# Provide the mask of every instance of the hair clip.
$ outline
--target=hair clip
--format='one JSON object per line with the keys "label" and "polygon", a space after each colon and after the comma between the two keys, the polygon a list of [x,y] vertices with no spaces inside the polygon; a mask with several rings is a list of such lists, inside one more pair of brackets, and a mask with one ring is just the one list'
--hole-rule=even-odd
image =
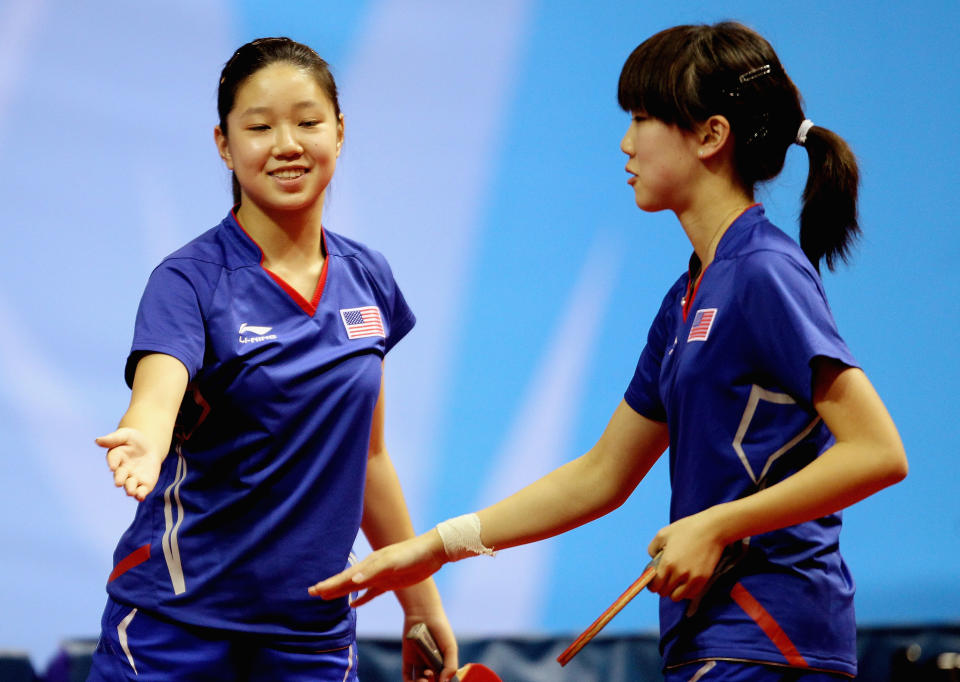
{"label": "hair clip", "polygon": [[766,64],[757,68],[747,72],[739,76],[739,83],[743,84],[761,77],[768,75],[772,73],[772,68],[770,64]]}

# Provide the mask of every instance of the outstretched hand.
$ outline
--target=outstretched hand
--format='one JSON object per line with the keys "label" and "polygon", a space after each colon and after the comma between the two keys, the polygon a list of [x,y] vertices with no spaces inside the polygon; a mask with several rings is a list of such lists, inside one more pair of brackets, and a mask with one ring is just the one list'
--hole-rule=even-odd
{"label": "outstretched hand", "polygon": [[127,427],[122,427],[113,432],[95,439],[97,444],[107,449],[106,459],[109,467],[114,474],[115,486],[124,488],[127,495],[142,501],[154,488],[158,480],[162,462],[166,453],[156,453],[139,430]]}
{"label": "outstretched hand", "polygon": [[363,594],[351,602],[351,606],[359,606],[386,592],[410,586],[425,580],[438,570],[447,559],[442,543],[435,529],[425,534],[381,548],[347,569],[308,588],[309,595],[330,599],[341,597],[365,589]]}

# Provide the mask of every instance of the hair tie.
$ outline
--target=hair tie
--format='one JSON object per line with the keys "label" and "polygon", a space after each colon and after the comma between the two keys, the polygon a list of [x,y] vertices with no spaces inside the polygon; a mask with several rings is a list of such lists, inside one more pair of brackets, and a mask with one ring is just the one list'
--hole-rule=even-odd
{"label": "hair tie", "polygon": [[815,124],[809,119],[804,119],[800,125],[796,135],[796,139],[795,140],[798,145],[804,146],[806,142],[808,132]]}

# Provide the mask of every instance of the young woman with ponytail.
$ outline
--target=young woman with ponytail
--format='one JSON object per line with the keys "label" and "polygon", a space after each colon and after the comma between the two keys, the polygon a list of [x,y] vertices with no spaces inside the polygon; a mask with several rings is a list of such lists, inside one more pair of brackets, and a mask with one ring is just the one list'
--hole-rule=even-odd
{"label": "young woman with ponytail", "polygon": [[[673,210],[693,247],[688,269],[669,290],[651,327],[632,380],[599,441],[589,451],[508,498],[474,514],[457,517],[416,538],[375,552],[361,563],[310,589],[326,598],[366,588],[358,603],[429,575],[446,562],[549,537],[599,517],[622,504],[669,445],[671,488],[670,524],[656,533],[647,550],[660,558],[650,589],[661,595],[661,645],[667,682],[695,680],[833,680],[856,675],[853,581],[839,552],[840,510],[905,477],[908,467],[898,432],[882,402],[837,331],[819,276],[819,264],[845,260],[857,233],[857,165],[842,138],[806,118],[797,91],[766,39],[740,24],[727,22],[709,26],[679,26],[658,33],[633,50],[621,73],[618,100],[633,119],[621,143],[636,204],[644,211]],[[800,245],[772,224],[754,199],[755,186],[779,174],[789,147],[803,145],[811,161],[801,214]]]}

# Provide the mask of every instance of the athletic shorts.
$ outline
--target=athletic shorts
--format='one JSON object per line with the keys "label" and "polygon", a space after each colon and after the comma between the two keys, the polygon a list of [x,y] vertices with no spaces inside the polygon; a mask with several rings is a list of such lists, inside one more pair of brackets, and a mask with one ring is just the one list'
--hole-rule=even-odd
{"label": "athletic shorts", "polygon": [[719,660],[710,660],[685,665],[664,671],[665,682],[839,682],[844,681],[848,682],[851,678],[842,674],[807,670],[782,666],[764,665],[760,663],[748,663]]}
{"label": "athletic shorts", "polygon": [[108,598],[102,621],[102,632],[94,655],[88,682],[195,682],[215,680],[226,682],[357,682],[357,642],[330,650],[315,650],[278,643],[266,638],[193,627],[158,619],[137,609],[122,605]]}

